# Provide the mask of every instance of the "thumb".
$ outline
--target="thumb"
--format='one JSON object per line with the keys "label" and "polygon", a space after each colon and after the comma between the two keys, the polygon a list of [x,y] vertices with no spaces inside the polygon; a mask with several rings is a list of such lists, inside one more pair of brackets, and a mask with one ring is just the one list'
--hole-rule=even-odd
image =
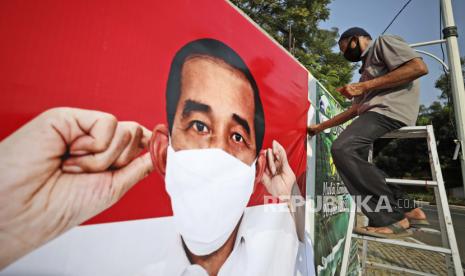
{"label": "thumb", "polygon": [[141,156],[133,160],[126,166],[114,172],[113,179],[114,192],[112,195],[112,201],[114,202],[118,200],[131,188],[137,183],[143,179],[150,174],[153,170],[153,165],[149,151]]}

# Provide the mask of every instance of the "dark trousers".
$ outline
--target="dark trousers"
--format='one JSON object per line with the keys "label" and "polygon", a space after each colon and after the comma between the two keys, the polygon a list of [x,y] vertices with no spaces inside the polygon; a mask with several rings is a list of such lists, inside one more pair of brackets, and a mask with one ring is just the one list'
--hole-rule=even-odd
{"label": "dark trousers", "polygon": [[401,220],[405,217],[404,212],[410,211],[413,207],[405,208],[402,206],[406,201],[411,203],[407,205],[413,205],[405,193],[396,185],[388,185],[385,180],[386,174],[374,165],[368,161],[369,150],[371,149],[374,141],[389,132],[404,126],[406,124],[375,112],[367,112],[362,114],[350,125],[345,129],[333,143],[331,151],[334,163],[338,172],[351,195],[355,197],[356,202],[362,202],[371,196],[370,200],[366,201],[366,209],[362,203],[362,211],[369,219],[369,225],[376,227],[386,226]]}

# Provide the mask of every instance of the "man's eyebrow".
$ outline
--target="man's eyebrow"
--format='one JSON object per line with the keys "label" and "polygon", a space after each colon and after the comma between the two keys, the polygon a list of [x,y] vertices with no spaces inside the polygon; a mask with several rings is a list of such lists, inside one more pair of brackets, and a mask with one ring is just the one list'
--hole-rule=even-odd
{"label": "man's eyebrow", "polygon": [[188,99],[188,100],[185,101],[182,113],[182,117],[185,117],[190,115],[190,113],[196,111],[205,113],[209,113],[211,112],[211,108],[209,105],[193,100]]}
{"label": "man's eyebrow", "polygon": [[246,130],[247,134],[251,135],[250,134],[250,127],[247,121],[243,118],[236,114],[233,114],[232,116],[233,120],[237,122],[239,124]]}

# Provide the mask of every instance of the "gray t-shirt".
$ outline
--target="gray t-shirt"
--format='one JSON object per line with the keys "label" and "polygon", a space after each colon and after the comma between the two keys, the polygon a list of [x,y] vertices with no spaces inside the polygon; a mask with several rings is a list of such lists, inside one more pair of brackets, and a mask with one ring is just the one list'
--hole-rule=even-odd
{"label": "gray t-shirt", "polygon": [[[373,111],[384,115],[402,122],[410,126],[415,125],[419,110],[419,79],[394,88],[374,90],[354,98],[352,103],[359,104],[358,113],[359,115],[367,111]],[[366,81],[386,74],[394,70],[410,60],[420,57],[401,37],[390,35],[383,35],[372,42],[362,55],[362,66],[360,70],[361,75],[360,82]]]}

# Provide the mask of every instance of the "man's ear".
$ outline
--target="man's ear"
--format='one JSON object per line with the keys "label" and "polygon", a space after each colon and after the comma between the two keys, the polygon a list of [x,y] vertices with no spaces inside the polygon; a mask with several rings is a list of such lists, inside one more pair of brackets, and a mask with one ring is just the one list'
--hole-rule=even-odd
{"label": "man's ear", "polygon": [[151,157],[155,170],[163,176],[165,176],[166,165],[167,155],[167,150],[169,142],[169,131],[167,126],[163,124],[158,124],[154,128],[150,142],[149,149]]}
{"label": "man's ear", "polygon": [[261,150],[257,158],[256,167],[256,174],[254,184],[255,187],[262,179],[267,165],[266,153],[266,150]]}

